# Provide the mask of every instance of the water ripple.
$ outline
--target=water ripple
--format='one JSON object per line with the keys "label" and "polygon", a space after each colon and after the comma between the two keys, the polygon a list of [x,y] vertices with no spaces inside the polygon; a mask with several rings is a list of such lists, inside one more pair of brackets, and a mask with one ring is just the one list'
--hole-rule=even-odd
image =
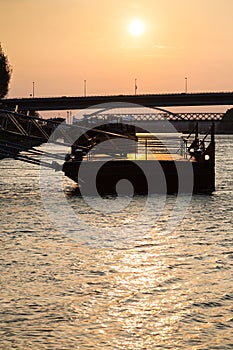
{"label": "water ripple", "polygon": [[[98,249],[72,241],[69,237],[55,230],[46,213],[39,192],[38,169],[33,166],[19,164],[6,159],[0,161],[1,173],[1,184],[0,199],[1,203],[0,272],[1,296],[0,327],[1,349],[28,349],[33,350],[42,349],[66,350],[70,349],[93,350],[177,349],[206,350],[233,348],[233,290],[232,285],[233,265],[232,176],[232,137],[222,136],[217,139],[217,158],[216,173],[217,192],[212,196],[194,196],[184,220],[170,236],[161,230],[152,230],[148,234],[140,235],[140,222],[135,229],[139,233],[134,240],[127,241],[125,245],[107,249]],[[80,200],[70,195],[69,200],[81,214],[88,216],[85,205],[80,208]],[[134,200],[135,211],[141,208],[142,201],[138,198]],[[91,217],[97,221],[101,219],[93,211]],[[169,197],[169,204],[174,200]]]}

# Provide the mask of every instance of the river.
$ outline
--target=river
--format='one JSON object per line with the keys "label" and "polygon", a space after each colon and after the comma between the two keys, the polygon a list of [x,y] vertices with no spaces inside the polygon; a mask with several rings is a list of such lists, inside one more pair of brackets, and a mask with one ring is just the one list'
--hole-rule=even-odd
{"label": "river", "polygon": [[[41,193],[41,170],[36,166],[5,158],[0,161],[1,179],[0,197],[1,209],[0,282],[1,288],[0,349],[52,349],[56,350],[71,349],[89,350],[122,349],[132,350],[153,349],[191,349],[214,350],[233,349],[233,142],[233,136],[217,135],[216,140],[216,192],[211,195],[197,195],[187,198],[182,220],[174,225],[173,229],[165,230],[166,212],[174,206],[174,195],[166,198],[166,207],[158,221],[154,216],[159,204],[157,196],[148,206],[146,213],[140,214],[145,205],[145,197],[135,197],[130,205],[125,198],[105,198],[100,204],[112,209],[118,199],[118,206],[127,207],[114,217],[105,210],[100,214],[88,208],[88,204],[70,191],[70,183],[66,184],[66,201],[76,215],[77,227],[71,227],[68,216],[63,222],[64,230],[55,225]],[[58,200],[55,214],[60,218],[62,209]]]}

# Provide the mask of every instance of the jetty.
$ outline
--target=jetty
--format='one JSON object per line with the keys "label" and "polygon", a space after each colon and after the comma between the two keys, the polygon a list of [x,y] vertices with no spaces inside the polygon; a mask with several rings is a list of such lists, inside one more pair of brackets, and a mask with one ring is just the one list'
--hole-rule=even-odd
{"label": "jetty", "polygon": [[[165,193],[169,194],[186,193],[190,192],[195,193],[212,193],[215,189],[215,151],[214,124],[210,129],[207,134],[200,136],[198,130],[198,123],[189,135],[185,135],[158,133],[137,132],[133,133],[128,131],[124,132],[124,125],[119,124],[118,128],[122,127],[122,130],[116,134],[116,130],[107,128],[108,130],[100,130],[96,129],[87,131],[85,137],[80,137],[71,148],[71,152],[67,156],[62,169],[65,175],[77,183],[80,187],[80,193],[92,195],[99,194],[103,195],[112,194],[117,194],[117,186],[121,181],[130,183],[133,189],[133,194],[146,195],[156,193]],[[126,195],[128,190],[127,186],[121,189]]]}

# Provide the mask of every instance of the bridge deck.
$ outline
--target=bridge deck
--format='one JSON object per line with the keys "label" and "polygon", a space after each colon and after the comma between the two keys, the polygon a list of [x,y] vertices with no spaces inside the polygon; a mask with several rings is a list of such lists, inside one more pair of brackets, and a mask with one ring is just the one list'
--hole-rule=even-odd
{"label": "bridge deck", "polygon": [[123,95],[102,96],[70,97],[66,96],[58,97],[24,98],[5,99],[1,101],[0,106],[2,108],[14,110],[16,107],[20,111],[35,110],[33,111],[52,110],[62,110],[83,109],[100,104],[113,103],[117,104],[130,103],[140,105],[147,107],[184,106],[198,106],[229,105],[233,105],[233,92],[212,92],[208,93],[182,93],[160,94]]}

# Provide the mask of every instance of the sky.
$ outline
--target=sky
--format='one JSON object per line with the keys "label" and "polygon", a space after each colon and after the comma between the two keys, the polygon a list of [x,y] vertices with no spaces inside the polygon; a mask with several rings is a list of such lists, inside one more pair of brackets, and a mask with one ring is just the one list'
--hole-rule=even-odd
{"label": "sky", "polygon": [[[135,78],[137,83],[137,93],[158,93],[185,92],[185,80],[188,92],[222,91],[233,91],[233,47],[232,43],[233,29],[233,0],[36,0],[0,0],[0,43],[13,69],[8,97],[29,97],[32,92],[33,81],[35,97],[50,96],[84,96],[84,84],[88,95],[133,94],[135,90]],[[135,19],[140,20],[143,27],[142,35],[135,35],[129,32],[130,23]]]}

